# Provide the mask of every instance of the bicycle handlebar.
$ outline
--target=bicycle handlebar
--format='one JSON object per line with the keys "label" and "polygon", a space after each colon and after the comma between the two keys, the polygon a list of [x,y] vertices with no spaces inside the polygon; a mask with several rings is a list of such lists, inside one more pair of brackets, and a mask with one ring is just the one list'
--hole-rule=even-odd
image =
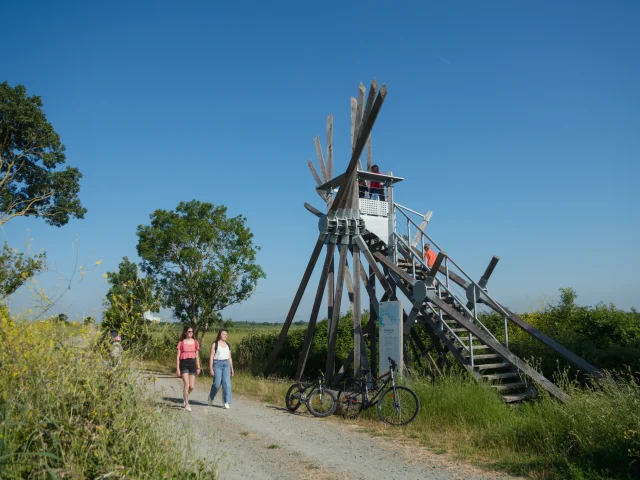
{"label": "bicycle handlebar", "polygon": [[397,368],[397,363],[390,357],[388,357],[388,359],[389,363],[392,368]]}

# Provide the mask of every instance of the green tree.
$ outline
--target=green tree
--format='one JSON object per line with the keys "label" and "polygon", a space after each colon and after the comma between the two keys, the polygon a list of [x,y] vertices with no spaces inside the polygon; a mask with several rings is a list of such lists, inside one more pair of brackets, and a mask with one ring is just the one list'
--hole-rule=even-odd
{"label": "green tree", "polygon": [[51,124],[46,119],[41,98],[37,96],[28,96],[24,85],[12,87],[5,81],[0,87],[0,226],[16,216],[31,216],[44,218],[48,224],[56,226],[66,225],[71,217],[83,218],[86,211],[82,206],[78,196],[80,188],[79,182],[82,176],[78,169],[67,166],[64,170],[59,168],[65,161],[65,148]]}
{"label": "green tree", "polygon": [[46,254],[43,252],[32,257],[11,249],[6,242],[0,255],[0,302],[8,297],[35,275],[41,273],[46,267]]}
{"label": "green tree", "polygon": [[138,341],[143,340],[145,321],[142,314],[148,310],[157,313],[160,309],[160,299],[152,278],[140,276],[138,266],[126,257],[124,257],[117,272],[106,272],[107,281],[110,286],[105,298],[105,307],[102,325],[104,332],[115,330],[119,332],[124,344],[129,345]]}
{"label": "green tree", "polygon": [[255,262],[258,248],[253,241],[253,235],[246,225],[246,220],[242,215],[228,218],[226,206],[215,206],[210,203],[193,200],[180,203],[175,211],[157,210],[150,216],[151,224],[147,226],[139,225],[137,233],[139,238],[137,251],[142,260],[142,269],[154,278],[162,293],[164,304],[172,309],[175,317],[185,324],[191,324],[199,338],[220,318],[218,312],[231,305],[243,302],[253,294],[259,280],[266,277],[263,271]]}

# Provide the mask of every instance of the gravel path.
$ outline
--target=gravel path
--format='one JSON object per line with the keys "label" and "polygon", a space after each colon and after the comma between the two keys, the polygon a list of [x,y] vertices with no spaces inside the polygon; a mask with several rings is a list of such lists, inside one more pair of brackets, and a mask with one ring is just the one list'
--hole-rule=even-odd
{"label": "gravel path", "polygon": [[[430,452],[423,448],[386,438],[377,438],[362,432],[358,426],[338,421],[316,419],[307,413],[291,414],[281,407],[262,403],[235,395],[230,410],[221,409],[220,398],[212,408],[207,405],[208,390],[199,384],[190,397],[193,412],[179,411],[181,420],[195,429],[196,442],[193,448],[195,457],[218,462],[222,479],[288,480],[293,479],[311,480],[334,479],[364,480],[372,478],[418,480],[468,480],[514,479],[506,475],[483,471]],[[156,377],[153,389],[156,399],[169,407],[182,410],[182,381],[174,377],[162,375]]]}

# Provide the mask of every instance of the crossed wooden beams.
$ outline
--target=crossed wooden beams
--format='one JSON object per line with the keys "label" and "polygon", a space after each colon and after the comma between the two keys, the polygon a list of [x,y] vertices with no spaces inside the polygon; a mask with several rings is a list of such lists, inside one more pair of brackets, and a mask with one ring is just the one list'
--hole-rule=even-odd
{"label": "crossed wooden beams", "polygon": [[[358,91],[358,100],[352,98],[351,107],[352,129],[351,141],[352,145],[351,159],[344,174],[345,181],[335,197],[330,193],[317,191],[327,204],[327,215],[306,204],[306,208],[325,220],[324,225],[339,225],[333,230],[321,230],[275,346],[268,359],[265,375],[269,375],[273,370],[276,361],[322,249],[326,244],[326,254],[316,292],[303,347],[300,353],[296,378],[300,378],[304,370],[315,331],[324,290],[328,285],[328,351],[325,375],[329,383],[332,379],[334,371],[336,336],[344,285],[346,280],[352,306],[354,325],[354,351],[361,353],[353,357],[355,371],[359,370],[363,362],[367,362],[361,319],[360,277],[364,274],[360,260],[361,245],[355,242],[361,232],[359,228],[359,200],[357,178],[357,170],[362,168],[360,160],[363,151],[367,146],[367,167],[372,163],[370,135],[387,93],[384,84],[378,91],[378,84],[374,78],[365,103],[366,88],[361,84]],[[322,179],[310,160],[309,169],[319,185],[333,178],[333,115],[327,117],[327,162],[325,163],[319,138],[314,138]],[[349,274],[347,259],[348,250],[353,256],[353,275]],[[337,277],[334,277],[334,258],[337,247],[339,252]],[[374,293],[370,300],[375,300],[375,288],[368,286]],[[363,254],[372,256],[363,241],[366,250]],[[371,278],[373,262],[369,261]]]}

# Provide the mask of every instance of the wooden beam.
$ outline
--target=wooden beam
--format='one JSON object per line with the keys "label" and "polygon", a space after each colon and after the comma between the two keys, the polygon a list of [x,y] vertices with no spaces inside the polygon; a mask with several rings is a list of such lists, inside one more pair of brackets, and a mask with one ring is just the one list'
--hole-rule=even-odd
{"label": "wooden beam", "polygon": [[510,320],[520,328],[540,342],[560,355],[576,367],[597,378],[602,378],[603,374],[600,370],[564,347],[556,341],[541,332],[505,307],[501,306],[507,313]]}
{"label": "wooden beam", "polygon": [[438,307],[445,313],[453,318],[474,336],[496,353],[502,356],[506,361],[531,378],[559,400],[565,401],[570,397],[528,364],[512,353],[487,333],[472,322],[469,318],[462,315],[434,293],[429,292],[429,301]]}
{"label": "wooden beam", "polygon": [[425,280],[426,286],[432,286],[437,273],[445,258],[446,258],[446,254],[441,250],[438,254],[436,259],[432,267],[430,268]]}
{"label": "wooden beam", "polygon": [[333,116],[331,113],[327,118],[327,136],[326,140],[327,158],[327,167],[329,178],[333,178],[333,170],[334,172],[333,163]]}
{"label": "wooden beam", "polygon": [[483,275],[482,276],[479,281],[478,284],[481,288],[485,288],[491,275],[497,264],[499,260],[499,257],[495,256],[493,256]]}
{"label": "wooden beam", "polygon": [[327,358],[325,374],[326,381],[330,384],[334,374],[335,348],[337,328],[340,316],[340,309],[344,284],[346,262],[348,249],[343,247],[340,251],[338,269],[338,273],[334,298],[334,307],[328,327],[328,343]]}
{"label": "wooden beam", "polygon": [[441,375],[442,373],[430,354],[430,350],[436,348],[436,345],[432,343],[430,347],[426,347],[423,341],[418,332],[414,329],[412,329],[411,334],[412,337],[416,343],[420,351],[419,356],[427,358],[428,361],[433,374]]}
{"label": "wooden beam", "polygon": [[[354,358],[354,375],[356,379],[358,377],[362,362],[362,350],[365,346],[361,322],[360,272],[361,268],[360,255],[359,247],[355,244],[352,249],[353,265],[353,276],[355,280],[353,287],[354,296],[352,313],[353,317],[354,328],[353,333],[354,337],[354,351],[356,354]],[[366,347],[365,350],[365,362],[366,360]]]}
{"label": "wooden beam", "polygon": [[[372,326],[370,335],[371,349],[371,363],[370,365],[373,376],[378,376],[378,347],[377,330],[375,327],[378,322],[379,304],[376,297],[375,288],[375,273],[371,267],[369,267],[369,277],[368,281],[364,281],[364,283],[368,293],[370,301],[370,318],[369,322]],[[364,273],[364,269],[360,270]]]}
{"label": "wooden beam", "polygon": [[324,244],[320,237],[317,241],[306,268],[285,321],[275,346],[269,357],[265,370],[264,375],[267,376],[272,372],[278,354],[283,345],[289,328],[292,322],[310,278],[316,263]]}
{"label": "wooden beam", "polygon": [[422,302],[421,301],[417,302],[414,302],[411,310],[409,314],[405,320],[403,326],[403,338],[405,342],[406,342],[412,329],[416,319],[418,315],[422,308]]}
{"label": "wooden beam", "polygon": [[324,181],[325,182],[329,181],[330,179],[325,165],[324,160],[323,154],[319,138],[317,135],[314,139],[316,150],[316,152],[321,170]]}
{"label": "wooden beam", "polygon": [[372,155],[372,142],[371,135],[370,135],[367,141],[366,148],[366,169],[369,173],[373,164]]}
{"label": "wooden beam", "polygon": [[[376,119],[387,95],[387,87],[383,85],[377,95],[369,115],[363,118],[362,128],[361,128],[353,150],[351,159],[345,173],[346,181],[345,186],[352,188],[357,187],[356,182],[357,161],[361,154],[367,139],[370,134]],[[343,208],[349,188],[345,189],[341,188],[331,206],[331,210],[335,211],[339,208]]]}
{"label": "wooden beam", "polygon": [[[370,86],[366,104],[363,115],[363,119],[368,117],[370,113],[375,100],[375,96],[378,89],[377,81],[374,77]],[[369,138],[370,141],[370,135]]]}
{"label": "wooden beam", "polygon": [[306,209],[313,214],[318,217],[320,217],[324,214],[322,212],[311,205],[305,202],[304,205],[305,209]]}
{"label": "wooden beam", "polygon": [[334,260],[335,244],[328,244],[326,255],[316,293],[303,346],[299,357],[298,366],[295,379],[299,381],[304,371],[310,348],[315,332],[316,324],[320,307],[322,300],[329,270],[333,264]]}
{"label": "wooden beam", "polygon": [[416,233],[412,242],[412,246],[415,247],[417,246],[420,240],[420,238],[422,234],[428,225],[429,222],[432,215],[432,211],[427,211],[423,217],[423,219],[419,227],[419,229]]}
{"label": "wooden beam", "polygon": [[[356,122],[355,127],[356,137],[359,132],[361,127],[363,115],[364,107],[364,99],[366,88],[361,82],[358,89],[358,94],[356,116]],[[360,157],[358,159],[358,169],[363,171],[363,169]]]}
{"label": "wooden beam", "polygon": [[[320,178],[313,164],[309,159],[308,161],[308,165],[311,172],[318,185],[322,185],[321,179]],[[316,189],[314,189],[319,196],[326,202],[328,197],[325,193]]]}
{"label": "wooden beam", "polygon": [[364,255],[368,263],[370,268],[373,269],[375,275],[386,293],[388,293],[390,298],[393,298],[394,293],[391,284],[387,280],[385,276],[380,270],[376,262],[376,259],[360,235],[359,235],[354,238],[354,243],[358,245],[361,251]]}
{"label": "wooden beam", "polygon": [[351,97],[351,142],[352,152],[354,151],[357,131],[356,129],[357,107],[357,101],[355,97]]}

